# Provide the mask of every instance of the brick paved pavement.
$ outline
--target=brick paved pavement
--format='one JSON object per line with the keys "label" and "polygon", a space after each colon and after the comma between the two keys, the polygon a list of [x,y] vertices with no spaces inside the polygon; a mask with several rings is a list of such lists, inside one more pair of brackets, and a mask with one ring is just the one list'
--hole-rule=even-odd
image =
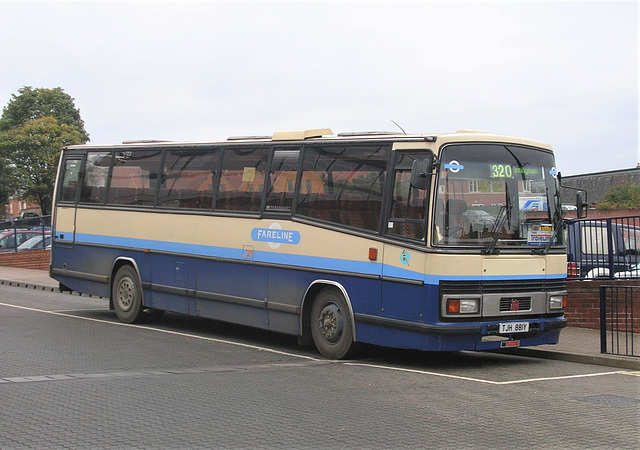
{"label": "brick paved pavement", "polygon": [[223,324],[213,321],[171,315],[158,327],[122,325],[106,307],[106,300],[4,286],[0,287],[0,448],[446,448],[454,447],[507,449],[521,444],[560,448],[637,448],[640,405],[639,378],[632,373],[598,366],[487,353],[440,355],[400,351],[375,353],[358,361],[335,363],[318,358],[314,351],[299,349],[292,338]]}

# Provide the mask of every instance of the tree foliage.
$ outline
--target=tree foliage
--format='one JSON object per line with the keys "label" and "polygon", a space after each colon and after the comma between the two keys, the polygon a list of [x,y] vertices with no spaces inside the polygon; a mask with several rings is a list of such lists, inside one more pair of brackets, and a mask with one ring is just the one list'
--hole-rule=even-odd
{"label": "tree foliage", "polygon": [[0,157],[0,205],[6,204],[10,197],[14,192],[13,179],[10,169],[5,159]]}
{"label": "tree foliage", "polygon": [[49,214],[60,149],[64,146],[82,142],[82,133],[74,127],[66,124],[59,124],[55,118],[51,116],[29,121],[26,125],[4,132],[0,138],[0,152],[10,155],[6,158],[12,163],[14,181],[23,196],[34,200],[41,206],[43,215]]}
{"label": "tree foliage", "polygon": [[603,197],[603,201],[598,203],[597,207],[603,209],[640,209],[640,185],[622,185],[620,186],[615,186],[608,191]]}
{"label": "tree foliage", "polygon": [[48,116],[54,116],[60,125],[65,124],[80,130],[84,142],[89,141],[89,136],[86,132],[79,111],[75,106],[74,99],[59,88],[48,89],[44,88],[33,88],[28,85],[18,90],[18,95],[12,93],[12,99],[4,109],[0,122],[0,132],[5,131],[26,125],[28,122]]}
{"label": "tree foliage", "polygon": [[[60,151],[63,146],[84,143],[89,139],[79,112],[75,107],[74,100],[60,88],[50,89],[34,89],[28,86],[20,89],[4,109],[0,122],[0,159],[0,182],[7,191],[38,202],[43,214],[48,214],[50,210],[56,172]],[[9,172],[6,179],[2,180],[2,168],[3,164]],[[1,196],[4,189],[0,188],[0,204],[7,203]]]}

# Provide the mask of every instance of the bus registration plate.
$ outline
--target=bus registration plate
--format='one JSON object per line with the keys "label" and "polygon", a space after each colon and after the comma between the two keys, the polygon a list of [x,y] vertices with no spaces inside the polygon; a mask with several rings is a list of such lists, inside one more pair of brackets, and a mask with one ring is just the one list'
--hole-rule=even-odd
{"label": "bus registration plate", "polygon": [[500,334],[529,332],[529,322],[511,322],[509,323],[500,323]]}

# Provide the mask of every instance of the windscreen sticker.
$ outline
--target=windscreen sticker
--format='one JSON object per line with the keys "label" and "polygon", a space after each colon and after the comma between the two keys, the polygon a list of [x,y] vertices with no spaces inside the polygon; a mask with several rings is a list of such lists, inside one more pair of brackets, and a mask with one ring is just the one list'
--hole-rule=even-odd
{"label": "windscreen sticker", "polygon": [[459,171],[464,169],[464,166],[459,163],[458,161],[454,160],[453,160],[443,166],[451,172],[454,173],[458,173]]}
{"label": "windscreen sticker", "polygon": [[555,167],[552,167],[549,172],[549,173],[553,178],[557,178],[558,173]]}
{"label": "windscreen sticker", "polygon": [[286,244],[297,245],[300,241],[300,234],[298,231],[290,230],[283,230],[280,224],[275,222],[268,228],[255,228],[252,230],[251,237],[253,241],[263,242],[267,242],[272,249],[276,249],[280,247],[281,244]]}
{"label": "windscreen sticker", "polygon": [[550,241],[553,236],[553,229],[552,225],[548,224],[534,224],[528,229],[527,238],[527,242],[529,246],[542,246],[546,245]]}

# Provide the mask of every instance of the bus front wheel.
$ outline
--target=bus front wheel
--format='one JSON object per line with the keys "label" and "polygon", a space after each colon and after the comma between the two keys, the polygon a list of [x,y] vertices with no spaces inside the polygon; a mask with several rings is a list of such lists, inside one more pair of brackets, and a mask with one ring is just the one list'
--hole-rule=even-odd
{"label": "bus front wheel", "polygon": [[112,298],[114,309],[119,320],[125,323],[134,323],[141,320],[143,311],[142,291],[137,273],[130,265],[125,265],[118,270],[114,279],[112,290]]}
{"label": "bus front wheel", "polygon": [[311,332],[315,346],[322,355],[329,359],[345,359],[353,355],[355,348],[353,324],[347,303],[343,295],[335,289],[327,288],[319,292],[313,304],[311,314]]}

